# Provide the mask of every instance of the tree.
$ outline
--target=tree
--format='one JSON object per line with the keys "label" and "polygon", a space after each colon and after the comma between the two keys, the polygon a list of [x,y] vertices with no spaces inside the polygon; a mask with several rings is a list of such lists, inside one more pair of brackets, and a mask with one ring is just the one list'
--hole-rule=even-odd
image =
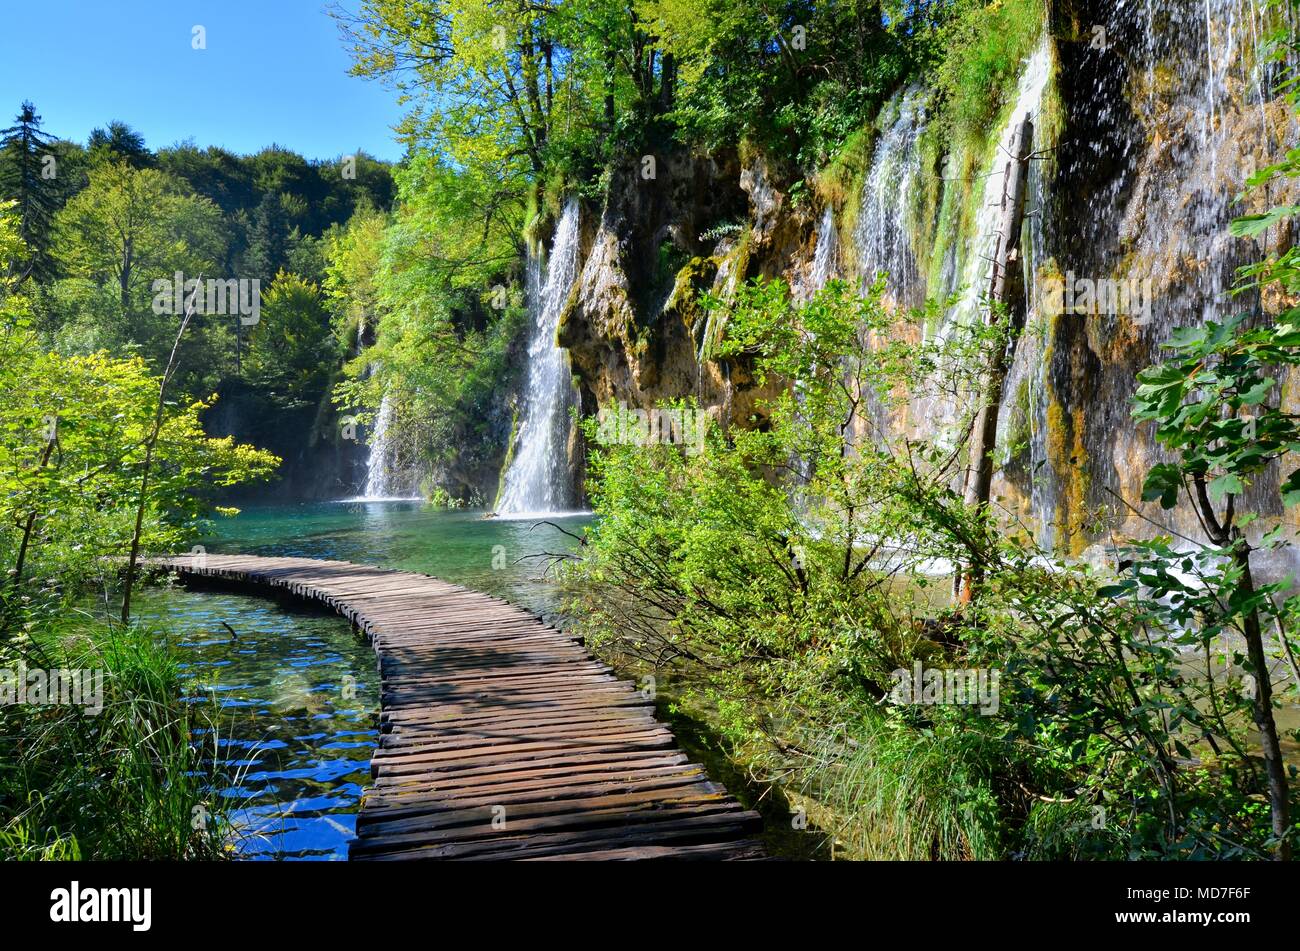
{"label": "tree", "polygon": [[[0,278],[0,432],[6,435],[0,442],[0,560],[6,567],[0,594],[4,628],[9,629],[21,613],[34,611],[43,599],[29,596],[34,563],[41,565],[41,579],[56,576],[63,582],[105,575],[105,557],[121,555],[130,540],[156,550],[170,550],[187,538],[211,504],[211,489],[269,475],[278,461],[268,453],[205,435],[199,418],[212,401],[158,401],[163,385],[138,356],[120,360],[102,352],[76,356],[64,356],[43,346],[31,329],[25,301],[15,293],[16,279]],[[0,253],[20,252],[16,213],[12,205],[0,206]],[[146,491],[140,491],[145,470],[152,472]]]}
{"label": "tree", "polygon": [[257,202],[253,168],[250,159],[213,145],[202,150],[190,142],[157,151],[156,161],[160,170],[185,182],[189,189],[214,201],[226,215],[231,215],[241,209],[253,207]]}
{"label": "tree", "polygon": [[[1300,417],[1282,407],[1280,379],[1300,366],[1300,304],[1295,303],[1300,284],[1300,251],[1289,241],[1284,249],[1243,270],[1240,291],[1275,286],[1286,303],[1275,317],[1251,321],[1246,315],[1177,330],[1169,344],[1173,357],[1140,373],[1133,417],[1154,423],[1157,441],[1177,455],[1174,461],[1155,465],[1144,480],[1143,499],[1170,509],[1184,496],[1190,503],[1209,542],[1192,560],[1157,545],[1147,546],[1138,567],[1143,581],[1181,617],[1201,619],[1206,638],[1234,632],[1246,643],[1243,664],[1254,680],[1250,710],[1262,747],[1276,858],[1289,860],[1294,849],[1290,790],[1274,710],[1272,675],[1266,638],[1271,630],[1300,687],[1294,640],[1300,620],[1300,597],[1289,596],[1284,582],[1260,584],[1254,575],[1253,552],[1289,546],[1284,521],[1254,540],[1248,532],[1259,513],[1244,511],[1244,491],[1300,453]],[[1231,229],[1240,237],[1260,236],[1287,219],[1300,216],[1300,206],[1283,205],[1237,219]],[[1282,161],[1258,171],[1247,184],[1256,190],[1284,178],[1300,178],[1300,149],[1291,149]],[[1277,490],[1284,509],[1300,503],[1300,467],[1283,477]],[[1284,29],[1271,43],[1272,58],[1286,66],[1300,43]],[[1293,106],[1300,101],[1294,68],[1283,85]],[[1189,584],[1168,568],[1180,563],[1200,577]]]}
{"label": "tree", "polygon": [[59,205],[58,164],[54,149],[54,137],[41,129],[41,118],[30,101],[24,101],[13,126],[0,131],[0,198],[11,198],[17,202],[20,240],[27,251],[25,259],[7,258],[7,268],[9,275],[34,276],[39,280],[49,279],[53,270],[49,252],[52,219]]}
{"label": "tree", "polygon": [[[554,55],[543,64],[550,39],[551,6],[514,2],[498,7],[479,0],[461,0],[452,4],[415,0],[364,0],[357,16],[336,8],[331,11],[353,51],[353,75],[378,77],[392,82],[404,93],[423,101],[398,130],[413,141],[420,136],[441,134],[448,150],[461,158],[484,157],[487,149],[497,156],[512,155],[525,159],[535,173],[543,169],[542,155],[551,125],[548,105],[554,105]],[[421,112],[434,97],[441,97],[432,116]],[[542,92],[543,73],[552,91],[549,99]]]}
{"label": "tree", "polygon": [[536,179],[566,159],[597,160],[614,130],[615,113],[631,100],[628,76],[658,74],[657,60],[644,37],[639,38],[628,6],[609,0],[537,4],[521,0],[501,4],[480,0],[457,0],[453,4],[420,0],[365,0],[355,16],[336,8],[332,12],[353,52],[352,74],[391,82],[414,106],[397,131],[412,147],[427,142],[452,166],[492,175],[503,188],[521,196],[529,178]]}
{"label": "tree", "polygon": [[153,157],[145,144],[144,137],[122,121],[111,121],[106,128],[97,128],[91,131],[88,141],[88,147],[93,159],[97,161],[124,162],[134,168],[145,168],[153,165]]}
{"label": "tree", "polygon": [[57,258],[69,278],[114,287],[119,312],[101,317],[125,322],[137,343],[148,345],[156,359],[165,356],[170,334],[161,324],[175,325],[151,312],[152,282],[156,279],[172,279],[178,270],[188,279],[212,270],[223,254],[224,238],[220,211],[210,200],[184,192],[178,181],[154,169],[135,169],[123,162],[109,162],[91,169],[88,186],[65,206],[55,220]]}
{"label": "tree", "polygon": [[325,235],[324,255],[327,261],[322,287],[326,301],[331,311],[334,333],[345,352],[353,356],[360,350],[368,336],[372,342],[380,311],[379,289],[381,258],[388,216],[368,206],[359,210],[344,227],[336,227]]}
{"label": "tree", "polygon": [[247,245],[239,269],[242,274],[269,284],[274,276],[286,264],[291,241],[291,226],[285,198],[280,191],[272,189],[263,192],[262,197],[253,214],[246,235]]}
{"label": "tree", "polygon": [[[16,201],[0,201],[0,257],[8,259],[22,255],[25,251],[20,235],[20,225]],[[0,276],[0,309],[0,314],[4,314],[7,318],[2,328],[7,333],[11,331],[13,318],[19,298],[14,295],[20,281],[20,276],[6,273]]]}
{"label": "tree", "polygon": [[247,366],[250,379],[267,390],[280,410],[287,411],[307,403],[314,405],[319,399],[329,378],[330,367],[332,363],[330,323],[318,287],[298,275],[281,271],[264,295],[259,320],[250,333]]}

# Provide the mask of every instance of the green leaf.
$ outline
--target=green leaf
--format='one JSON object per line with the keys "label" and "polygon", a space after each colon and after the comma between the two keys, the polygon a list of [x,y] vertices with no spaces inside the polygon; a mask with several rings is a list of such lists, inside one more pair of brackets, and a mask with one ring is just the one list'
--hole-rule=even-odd
{"label": "green leaf", "polygon": [[1293,471],[1280,488],[1283,504],[1289,506],[1300,504],[1300,468]]}
{"label": "green leaf", "polygon": [[1275,381],[1271,379],[1262,379],[1241,394],[1241,398],[1244,403],[1248,405],[1255,405],[1263,402],[1268,396],[1275,384]]}
{"label": "green leaf", "polygon": [[1143,485],[1142,498],[1144,502],[1159,499],[1162,508],[1170,510],[1176,503],[1183,476],[1179,467],[1168,463],[1155,464],[1149,472]]}
{"label": "green leaf", "polygon": [[1129,580],[1120,583],[1103,586],[1097,589],[1097,593],[1099,597],[1108,598],[1116,598],[1124,595],[1132,590],[1137,586],[1135,581]]}
{"label": "green leaf", "polygon": [[1300,206],[1288,206],[1284,205],[1275,207],[1267,212],[1261,214],[1241,216],[1233,221],[1230,226],[1230,230],[1233,235],[1239,237],[1249,237],[1254,236],[1266,230],[1284,218],[1300,214]]}
{"label": "green leaf", "polygon": [[1216,501],[1222,500],[1228,494],[1240,494],[1244,487],[1242,481],[1236,474],[1226,473],[1212,480],[1209,484],[1209,496]]}

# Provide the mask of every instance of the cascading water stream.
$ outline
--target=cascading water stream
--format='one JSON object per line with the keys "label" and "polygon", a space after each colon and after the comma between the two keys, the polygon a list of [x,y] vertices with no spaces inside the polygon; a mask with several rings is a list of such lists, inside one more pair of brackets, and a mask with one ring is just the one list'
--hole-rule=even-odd
{"label": "cascading water stream", "polygon": [[411,467],[400,462],[396,436],[396,414],[394,402],[389,393],[384,393],[369,440],[369,450],[367,462],[367,476],[363,495],[345,501],[403,501],[420,499],[417,493],[418,478]]}
{"label": "cascading water stream", "polygon": [[384,498],[392,496],[388,452],[388,434],[392,419],[392,402],[387,392],[382,399],[380,408],[375,420],[374,430],[370,438],[369,456],[367,466],[367,478],[364,495],[368,498]]}
{"label": "cascading water stream", "polygon": [[[1037,119],[1051,74],[1052,61],[1050,41],[1045,35],[1023,66],[1012,105],[998,133],[995,146],[975,179],[955,186],[974,190],[979,198],[969,241],[960,251],[960,260],[953,260],[953,285],[932,289],[934,296],[942,297],[957,291],[957,300],[933,331],[941,340],[959,328],[983,320],[1001,219],[999,199],[1014,139],[1025,117]],[[954,449],[961,432],[962,408],[944,388],[934,392],[924,386],[909,409],[913,424],[936,438],[939,444]],[[891,260],[903,274],[918,274],[911,254],[908,232],[898,224],[883,220],[873,225],[862,245],[869,253],[865,261]],[[896,146],[915,152],[915,131],[920,119],[908,120],[909,110],[903,107],[890,133],[899,132]],[[1038,245],[1033,235],[1022,248],[1026,269],[1031,276],[1037,265]],[[915,285],[905,285],[901,297],[915,305],[924,294],[921,278],[914,276]],[[1032,167],[1027,192],[1029,202],[1041,200],[1038,175]],[[1028,355],[1018,351],[1009,376],[1024,374]]]}
{"label": "cascading water stream", "polygon": [[1000,131],[995,152],[981,179],[971,186],[981,191],[972,243],[964,252],[960,298],[945,322],[946,328],[975,319],[980,315],[991,282],[1001,216],[999,198],[1015,138],[1024,119],[1028,117],[1035,121],[1036,129],[1044,93],[1051,75],[1052,60],[1049,41],[1045,35],[1027,61],[1020,77],[1013,106]]}
{"label": "cascading water stream", "polygon": [[570,371],[566,357],[556,340],[560,316],[578,272],[579,242],[579,207],[576,199],[570,199],[561,213],[546,266],[545,284],[540,281],[540,263],[534,256],[529,263],[529,307],[533,322],[528,351],[528,369],[521,421],[511,463],[506,473],[496,513],[503,515],[530,515],[572,510],[575,501],[568,461],[569,425],[568,410],[572,396]]}
{"label": "cascading water stream", "polygon": [[[993,272],[1001,214],[1000,198],[1020,127],[1027,117],[1034,122],[1035,142],[1041,142],[1042,124],[1039,120],[1044,96],[1052,75],[1051,44],[1046,34],[1023,66],[1014,103],[1000,131],[992,161],[974,187],[982,191],[976,223],[974,244],[965,250],[960,297],[944,323],[941,334],[962,322],[981,319]],[[1031,433],[1029,453],[1034,466],[1043,463],[1046,404],[1042,399],[1045,368],[1041,341],[1032,333],[1022,334],[1003,384],[996,445],[1005,453],[1012,424],[1011,413],[1023,410],[1029,418],[1021,422]],[[1029,234],[1022,240],[1020,251],[1025,276],[1027,324],[1034,322],[1035,280],[1041,252],[1040,217],[1046,207],[1038,163],[1030,161],[1026,186],[1026,211]],[[1033,479],[1030,490],[1031,506],[1038,513],[1050,510],[1055,503],[1050,484],[1041,479]],[[1023,408],[1011,404],[1023,389],[1029,404]],[[1001,465],[1009,461],[1005,456],[996,462]],[[1050,519],[1043,519],[1040,524],[1049,525]],[[1038,146],[1031,142],[1030,152]]]}
{"label": "cascading water stream", "polygon": [[833,206],[828,203],[824,210],[817,234],[817,241],[808,286],[810,294],[824,287],[837,271],[839,245]]}
{"label": "cascading water stream", "polygon": [[838,273],[839,249],[839,241],[833,205],[828,203],[824,208],[816,230],[814,253],[805,277],[797,277],[792,283],[791,292],[792,299],[797,302],[807,302]]}
{"label": "cascading water stream", "polygon": [[[839,244],[833,206],[829,202],[824,209],[818,228],[813,261],[807,282],[796,289],[795,299],[807,301],[835,275],[837,269]],[[804,456],[794,453],[789,460],[800,482],[809,482],[813,474],[811,464]],[[804,389],[797,380],[793,388],[801,416],[806,404]]]}
{"label": "cascading water stream", "polygon": [[896,96],[887,108],[895,116],[876,144],[870,171],[864,183],[861,204],[853,235],[858,261],[858,272],[865,286],[869,286],[880,272],[887,272],[887,297],[904,306],[918,305],[925,292],[914,254],[909,218],[915,185],[920,174],[920,154],[917,143],[925,128],[925,90],[914,85]]}
{"label": "cascading water stream", "polygon": [[[1106,7],[1095,28],[1102,40],[1098,47],[1064,49],[1060,85],[1063,132],[1049,189],[1064,200],[1039,202],[1045,217],[1035,222],[1065,286],[1110,284],[1134,288],[1137,303],[1116,306],[1114,298],[1029,316],[1031,326],[1040,317],[1045,334],[1041,347],[1017,360],[1004,392],[1004,405],[1021,401],[1028,383],[1030,438],[1021,481],[1031,488],[1033,519],[1044,542],[1078,550],[1089,542],[1083,527],[1095,512],[1109,512],[1114,534],[1142,536],[1167,529],[1199,537],[1200,527],[1186,506],[1165,513],[1152,506],[1140,515],[1127,507],[1140,502],[1142,479],[1151,466],[1166,459],[1149,434],[1136,428],[1129,414],[1138,371],[1168,356],[1163,347],[1175,329],[1262,309],[1255,295],[1231,295],[1237,268],[1258,258],[1260,246],[1233,236],[1228,227],[1235,216],[1255,209],[1242,196],[1248,175],[1281,155],[1294,114],[1270,101],[1276,68],[1259,64],[1254,50],[1270,26],[1260,0],[1132,0]],[[1247,489],[1247,506],[1277,497],[1270,473]]]}

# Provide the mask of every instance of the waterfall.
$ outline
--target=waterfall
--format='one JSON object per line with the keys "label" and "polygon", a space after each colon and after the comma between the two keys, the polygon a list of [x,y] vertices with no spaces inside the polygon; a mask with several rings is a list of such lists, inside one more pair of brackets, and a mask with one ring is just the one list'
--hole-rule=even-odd
{"label": "waterfall", "polygon": [[363,494],[352,501],[386,501],[417,500],[418,476],[401,459],[396,435],[394,402],[386,392],[382,399],[369,440],[369,451],[367,463],[367,476]]}
{"label": "waterfall", "polygon": [[373,499],[386,498],[392,496],[389,461],[389,430],[393,414],[391,397],[385,392],[370,438],[367,468],[367,477],[364,496]]}
{"label": "waterfall", "polygon": [[[1141,289],[1142,308],[1097,303],[1043,315],[1044,340],[1023,366],[1019,352],[1006,393],[1028,383],[1033,434],[1020,488],[1031,492],[1033,520],[1048,529],[1041,535],[1064,548],[1082,549],[1090,540],[1083,530],[1093,511],[1107,512],[1116,535],[1144,536],[1170,528],[1199,538],[1202,530],[1187,507],[1164,513],[1152,504],[1140,518],[1115,499],[1137,504],[1146,471],[1167,458],[1148,433],[1138,430],[1129,416],[1136,372],[1167,355],[1161,348],[1175,328],[1261,310],[1256,294],[1230,295],[1237,268],[1258,258],[1259,246],[1229,234],[1232,217],[1254,209],[1239,199],[1247,175],[1281,155],[1292,112],[1271,107],[1270,70],[1256,62],[1255,47],[1269,27],[1259,0],[1144,0],[1110,6],[1094,29],[1103,42],[1063,48],[1060,87],[1064,129],[1048,186],[1058,200],[1038,203],[1047,216],[1038,223],[1046,249],[1064,282],[1126,282]],[[1276,475],[1268,472],[1247,489],[1246,506],[1268,508],[1276,498]]]}
{"label": "waterfall", "polygon": [[999,201],[1014,140],[1025,117],[1035,120],[1035,130],[1044,93],[1051,75],[1051,53],[1049,39],[1045,36],[1027,61],[1020,77],[1013,106],[1002,127],[989,165],[973,187],[981,191],[972,245],[964,250],[964,266],[962,272],[960,297],[950,318],[962,322],[974,319],[981,311],[991,283],[1001,214]]}
{"label": "waterfall", "polygon": [[894,115],[876,144],[869,173],[866,178],[853,238],[858,260],[858,271],[866,287],[883,271],[887,273],[887,293],[890,299],[905,306],[912,306],[920,302],[924,292],[913,250],[909,223],[914,187],[920,172],[920,156],[917,143],[925,128],[925,90],[914,85],[895,96],[885,110],[886,115]]}
{"label": "waterfall", "polygon": [[[959,294],[934,333],[941,339],[957,329],[983,320],[1001,218],[999,200],[1014,139],[1025,117],[1037,118],[1051,74],[1052,59],[1050,42],[1046,35],[1024,63],[1013,100],[985,163],[970,182],[946,182],[944,187],[959,189],[959,195],[974,190],[978,199],[968,241],[955,256],[944,260],[950,275],[944,278],[945,286],[933,289],[936,295]],[[924,294],[923,282],[912,254],[909,233],[899,214],[889,215],[888,196],[906,193],[915,178],[915,137],[924,126],[918,95],[910,89],[900,104],[899,115],[879,145],[868,185],[873,210],[866,227],[859,228],[860,260],[878,270],[890,271],[892,291],[896,272],[905,278],[895,299],[913,307]],[[965,408],[948,390],[923,387],[908,409],[911,425],[946,447],[955,449],[960,433],[958,424]],[[1025,379],[1027,354],[1020,351],[1033,349],[1022,340],[1008,374],[1008,392],[1015,393]],[[1040,199],[1040,175],[1031,165],[1027,193],[1027,211],[1034,212]],[[1031,276],[1037,265],[1038,244],[1033,234],[1023,247],[1026,269]],[[888,429],[890,421],[882,417],[873,401],[869,401],[877,425]],[[1005,430],[1006,420],[1003,412],[999,427]],[[872,270],[862,275],[869,280]]]}
{"label": "waterfall", "polygon": [[547,263],[544,285],[540,278],[541,265],[535,257],[530,259],[528,296],[532,327],[528,350],[528,372],[521,420],[512,461],[506,473],[497,509],[498,514],[517,515],[563,511],[575,505],[568,461],[569,421],[568,410],[572,393],[568,359],[555,341],[561,313],[577,275],[579,250],[579,207],[576,199],[569,199],[559,219]]}
{"label": "waterfall", "polygon": [[[1196,138],[1162,150],[1170,165],[1159,176],[1158,191],[1134,197],[1124,217],[1142,214],[1154,240],[1141,250],[1151,252],[1147,276],[1158,277],[1186,270],[1178,265],[1189,258],[1203,263],[1196,273],[1178,281],[1166,319],[1156,316],[1156,337],[1162,338],[1194,310],[1204,319],[1222,319],[1231,310],[1225,296],[1234,279],[1235,268],[1245,262],[1246,245],[1227,233],[1235,200],[1254,164],[1264,165],[1272,133],[1264,107],[1264,75],[1253,63],[1254,50],[1263,33],[1259,0],[1148,0],[1124,17],[1117,11],[1113,29],[1134,34],[1138,74],[1147,90],[1132,134],[1146,139],[1154,132],[1165,138],[1177,128]],[[1115,190],[1139,186],[1146,170],[1138,168],[1116,178]],[[1173,62],[1178,67],[1169,80],[1164,77]]]}
{"label": "waterfall", "polygon": [[390,495],[389,476],[389,427],[393,421],[393,402],[386,393],[380,403],[380,414],[374,418],[374,431],[370,435],[370,456],[365,465],[365,499],[383,499]]}
{"label": "waterfall", "polygon": [[833,207],[829,202],[823,210],[816,234],[816,241],[813,258],[806,280],[799,281],[792,290],[792,298],[797,301],[807,301],[831,279],[838,272],[839,243]]}

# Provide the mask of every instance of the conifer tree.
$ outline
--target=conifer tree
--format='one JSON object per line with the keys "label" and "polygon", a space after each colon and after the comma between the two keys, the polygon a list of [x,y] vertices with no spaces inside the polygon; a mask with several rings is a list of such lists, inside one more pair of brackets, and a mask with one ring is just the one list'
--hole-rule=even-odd
{"label": "conifer tree", "polygon": [[13,126],[0,131],[0,199],[16,201],[19,234],[25,255],[4,262],[9,277],[21,280],[32,275],[40,281],[53,273],[53,264],[49,252],[50,230],[53,216],[59,205],[58,167],[53,148],[54,137],[41,129],[41,118],[30,101],[24,101]]}

